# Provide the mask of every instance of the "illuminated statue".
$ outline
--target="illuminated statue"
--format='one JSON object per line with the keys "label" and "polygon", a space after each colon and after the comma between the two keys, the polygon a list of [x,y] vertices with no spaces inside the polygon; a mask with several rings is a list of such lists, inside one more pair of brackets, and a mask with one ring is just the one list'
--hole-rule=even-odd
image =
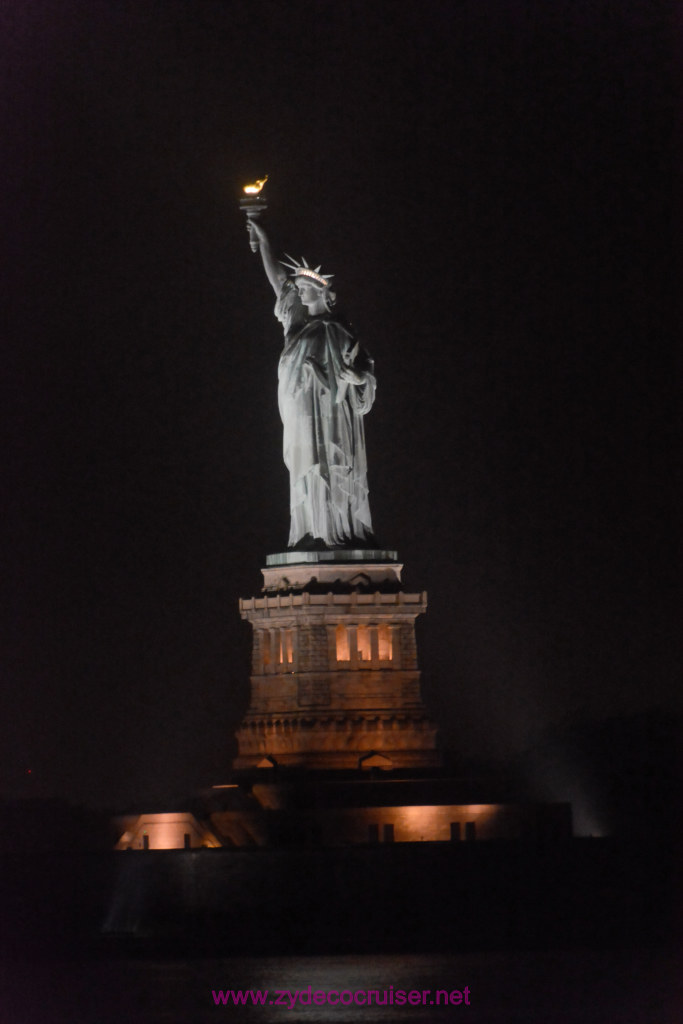
{"label": "illuminated statue", "polygon": [[[363,417],[373,405],[376,385],[371,358],[359,347],[348,326],[334,312],[335,296],[330,286],[330,275],[325,275],[303,263],[282,264],[273,257],[269,240],[257,217],[248,217],[251,247],[260,249],[266,275],[277,296],[275,315],[283,325],[285,341],[279,364],[279,407],[284,430],[283,453],[290,476],[290,502],[291,520],[289,547],[303,549],[374,546],[369,503]],[[294,273],[289,278],[285,266]]]}

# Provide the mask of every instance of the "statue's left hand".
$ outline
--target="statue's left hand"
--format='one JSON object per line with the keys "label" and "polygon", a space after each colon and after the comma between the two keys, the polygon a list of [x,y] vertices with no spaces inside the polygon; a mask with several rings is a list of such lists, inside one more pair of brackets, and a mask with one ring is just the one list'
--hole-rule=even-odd
{"label": "statue's left hand", "polygon": [[339,369],[339,377],[343,380],[351,384],[358,386],[362,385],[365,381],[365,375],[354,370],[350,367],[346,366]]}

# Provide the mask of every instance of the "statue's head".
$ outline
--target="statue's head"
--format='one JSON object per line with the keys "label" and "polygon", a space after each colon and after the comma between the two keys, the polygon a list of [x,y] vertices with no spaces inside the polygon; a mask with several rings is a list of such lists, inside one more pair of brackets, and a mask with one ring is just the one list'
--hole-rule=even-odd
{"label": "statue's head", "polygon": [[288,263],[282,261],[282,265],[293,271],[292,277],[302,302],[310,312],[318,313],[332,309],[336,301],[336,296],[330,286],[331,278],[335,275],[319,273],[322,267],[318,266],[315,270],[308,266],[307,261],[303,257],[301,265],[295,261]]}

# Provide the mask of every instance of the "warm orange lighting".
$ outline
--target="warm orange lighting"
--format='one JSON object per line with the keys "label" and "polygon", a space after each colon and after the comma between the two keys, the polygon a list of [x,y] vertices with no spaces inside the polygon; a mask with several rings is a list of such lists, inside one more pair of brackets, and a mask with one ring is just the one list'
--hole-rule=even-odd
{"label": "warm orange lighting", "polygon": [[378,651],[380,661],[391,661],[393,656],[392,633],[391,627],[385,623],[378,626]]}
{"label": "warm orange lighting", "polygon": [[361,625],[357,629],[357,643],[358,659],[364,661],[371,661],[372,657],[370,634],[369,626]]}
{"label": "warm orange lighting", "polygon": [[348,632],[346,627],[342,624],[338,624],[335,631],[336,641],[336,657],[338,662],[346,662],[350,661],[350,654]]}
{"label": "warm orange lighting", "polygon": [[276,628],[271,630],[264,630],[261,648],[264,668],[293,664],[293,629]]}
{"label": "warm orange lighting", "polygon": [[431,839],[432,837],[430,833],[436,830],[440,809],[439,806],[425,805],[397,807],[409,827],[414,830],[424,830]]}
{"label": "warm orange lighting", "polygon": [[[393,658],[393,634],[391,626],[387,624],[378,625],[357,625],[356,630],[356,650],[355,659],[359,662],[374,663],[376,658],[379,662],[390,662]],[[338,624],[335,632],[336,646],[336,657],[338,662],[351,662],[351,653],[349,635],[349,629],[346,625]],[[376,651],[373,655],[373,647],[376,638],[377,644]]]}
{"label": "warm orange lighting", "polygon": [[286,629],[281,631],[281,660],[283,664],[293,664],[293,646],[292,629]]}
{"label": "warm orange lighting", "polygon": [[187,848],[187,843],[192,849],[200,846],[217,847],[221,844],[205,825],[200,824],[190,812],[173,812],[140,815],[136,821],[130,823],[116,845],[117,849],[141,849],[164,850]]}
{"label": "warm orange lighting", "polygon": [[268,174],[263,179],[257,180],[253,183],[244,186],[243,190],[246,195],[258,195],[261,191],[268,179]]}

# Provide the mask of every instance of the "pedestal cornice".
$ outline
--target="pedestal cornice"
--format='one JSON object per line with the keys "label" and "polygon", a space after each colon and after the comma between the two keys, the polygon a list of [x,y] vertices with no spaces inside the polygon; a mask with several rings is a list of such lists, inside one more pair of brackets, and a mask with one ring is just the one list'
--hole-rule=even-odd
{"label": "pedestal cornice", "polygon": [[372,593],[332,593],[319,594],[306,592],[300,593],[268,593],[264,596],[241,599],[239,603],[242,617],[251,621],[264,618],[283,619],[294,616],[300,620],[303,613],[307,621],[338,622],[346,618],[397,621],[412,621],[419,615],[425,613],[427,608],[427,592],[408,594],[402,591],[391,593],[376,591]]}

